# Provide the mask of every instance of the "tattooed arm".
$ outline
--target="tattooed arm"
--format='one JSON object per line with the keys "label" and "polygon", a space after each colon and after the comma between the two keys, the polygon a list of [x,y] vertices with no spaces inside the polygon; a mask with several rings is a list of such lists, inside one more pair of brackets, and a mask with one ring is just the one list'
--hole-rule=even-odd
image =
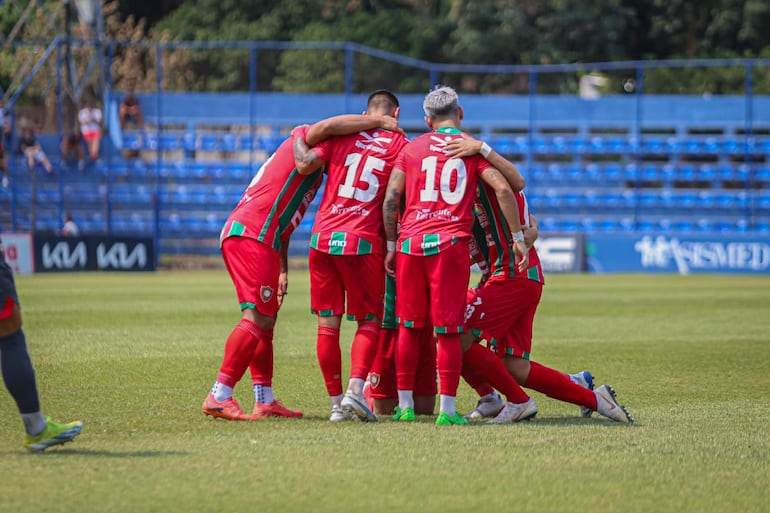
{"label": "tattooed arm", "polygon": [[395,265],[396,241],[398,237],[398,229],[397,225],[399,216],[401,209],[401,202],[405,187],[405,173],[400,169],[394,168],[390,175],[383,204],[383,219],[387,245],[387,253],[385,259],[385,268],[387,273],[391,276],[395,276]]}

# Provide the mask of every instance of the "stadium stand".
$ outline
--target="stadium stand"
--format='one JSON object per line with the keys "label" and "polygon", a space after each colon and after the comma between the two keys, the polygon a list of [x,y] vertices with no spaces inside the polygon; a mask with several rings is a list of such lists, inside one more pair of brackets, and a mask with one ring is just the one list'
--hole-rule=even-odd
{"label": "stadium stand", "polygon": [[[540,217],[542,231],[706,233],[767,233],[770,229],[770,98],[757,96],[747,123],[744,97],[643,96],[641,124],[636,122],[636,96],[609,96],[596,101],[570,97],[465,96],[460,97],[467,115],[463,126],[518,164],[526,178],[531,210]],[[71,212],[83,232],[153,233],[157,224],[161,253],[217,253],[219,229],[253,174],[295,125],[342,113],[361,111],[366,95],[260,94],[163,93],[162,103],[150,95],[138,95],[144,109],[145,130],[111,133],[100,160],[81,170],[57,162],[58,142],[52,135],[39,138],[57,168],[53,177],[38,169],[30,173],[22,159],[13,158],[11,187],[0,191],[1,226],[19,230],[58,230],[63,212]],[[421,95],[402,95],[402,125],[411,134],[423,133]],[[296,232],[293,253],[305,253],[316,203]],[[250,101],[256,115],[255,124],[249,123]]]}

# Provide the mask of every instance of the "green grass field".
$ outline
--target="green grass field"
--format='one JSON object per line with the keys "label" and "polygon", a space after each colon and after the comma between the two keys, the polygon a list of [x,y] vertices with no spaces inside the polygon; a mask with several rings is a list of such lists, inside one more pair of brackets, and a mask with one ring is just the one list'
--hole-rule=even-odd
{"label": "green grass field", "polygon": [[[306,271],[293,271],[289,294],[276,329],[275,393],[289,406],[304,410],[304,419],[268,419],[253,423],[230,423],[205,417],[199,409],[217,373],[225,338],[239,318],[234,292],[225,271],[192,273],[39,275],[17,278],[28,343],[36,368],[44,412],[60,420],[84,420],[84,430],[74,443],[39,454],[27,454],[22,446],[22,425],[9,394],[0,392],[0,512],[69,512],[444,512],[490,511],[533,512],[770,512],[770,277],[550,275],[536,323],[533,359],[566,371],[592,370],[599,383],[610,383],[638,421],[633,426],[619,425],[602,418],[579,419],[578,408],[535,394],[540,411],[535,421],[516,425],[437,428],[427,416],[411,426],[392,422],[331,424],[328,420],[328,401],[315,358],[315,319],[309,314]],[[471,390],[463,383],[458,396],[459,410],[468,411],[476,402]],[[235,390],[246,410],[253,399],[249,380]],[[342,338],[353,333],[348,322]]]}

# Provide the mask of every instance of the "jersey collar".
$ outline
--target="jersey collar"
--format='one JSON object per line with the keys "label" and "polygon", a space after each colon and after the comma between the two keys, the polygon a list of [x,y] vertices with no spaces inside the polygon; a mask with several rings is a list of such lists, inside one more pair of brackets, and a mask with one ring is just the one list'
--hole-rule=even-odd
{"label": "jersey collar", "polygon": [[435,132],[440,134],[453,135],[459,135],[463,132],[459,129],[454,127],[448,126],[444,127],[436,128]]}

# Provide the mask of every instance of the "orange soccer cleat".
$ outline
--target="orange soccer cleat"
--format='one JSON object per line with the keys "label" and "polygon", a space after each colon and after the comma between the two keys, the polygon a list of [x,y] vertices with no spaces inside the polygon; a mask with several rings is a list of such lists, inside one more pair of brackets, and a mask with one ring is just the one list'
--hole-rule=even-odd
{"label": "orange soccer cleat", "polygon": [[280,417],[297,418],[303,416],[302,412],[293,410],[286,408],[279,400],[274,400],[273,402],[268,404],[264,403],[255,403],[254,409],[252,415],[253,420],[266,417]]}
{"label": "orange soccer cleat", "polygon": [[202,410],[204,414],[216,418],[222,418],[227,420],[244,421],[252,420],[252,417],[243,412],[235,398],[231,397],[221,402],[216,400],[214,396],[210,393],[203,403]]}

